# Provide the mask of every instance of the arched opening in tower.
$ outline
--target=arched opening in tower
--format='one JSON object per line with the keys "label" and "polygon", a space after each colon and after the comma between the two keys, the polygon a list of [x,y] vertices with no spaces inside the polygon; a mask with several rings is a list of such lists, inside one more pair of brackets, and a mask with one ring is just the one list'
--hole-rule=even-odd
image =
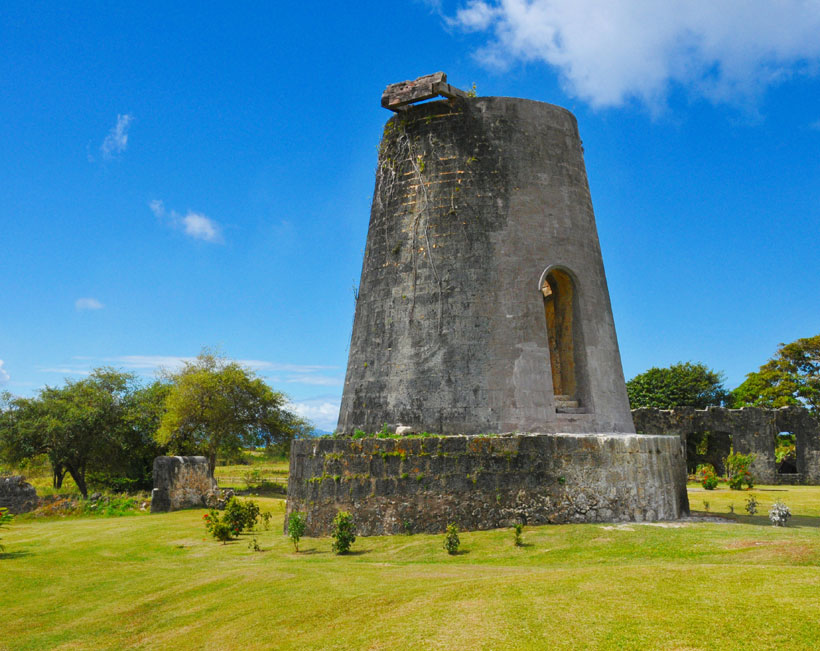
{"label": "arched opening in tower", "polygon": [[556,406],[559,410],[563,407],[578,408],[575,354],[574,291],[573,279],[565,272],[559,269],[553,269],[545,277],[541,287],[543,296],[554,394],[556,398]]}

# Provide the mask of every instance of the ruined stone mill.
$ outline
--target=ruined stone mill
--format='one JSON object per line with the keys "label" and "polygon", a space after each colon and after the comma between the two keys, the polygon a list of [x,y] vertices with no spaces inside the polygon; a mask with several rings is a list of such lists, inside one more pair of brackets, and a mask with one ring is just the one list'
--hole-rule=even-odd
{"label": "ruined stone mill", "polygon": [[[526,99],[471,96],[449,85],[443,72],[386,87],[381,105],[395,113],[386,123],[379,150],[376,181],[336,439],[295,440],[291,452],[288,509],[306,512],[309,535],[326,534],[338,509],[352,511],[361,535],[441,531],[452,521],[469,530],[529,523],[675,519],[688,512],[685,466],[679,437],[636,435],[629,407],[578,128],[574,116],[561,107]],[[402,437],[361,436],[381,431],[407,433]]]}

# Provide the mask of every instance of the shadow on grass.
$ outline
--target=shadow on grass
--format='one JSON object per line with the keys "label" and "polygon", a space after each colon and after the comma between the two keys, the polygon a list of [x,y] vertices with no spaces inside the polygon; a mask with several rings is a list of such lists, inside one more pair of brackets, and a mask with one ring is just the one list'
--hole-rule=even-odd
{"label": "shadow on grass", "polygon": [[360,556],[365,554],[370,553],[371,550],[356,550],[354,551],[349,551],[344,554],[341,555],[345,556]]}
{"label": "shadow on grass", "polygon": [[460,550],[452,554],[447,553],[449,554],[447,555],[454,556],[462,556],[470,554],[470,550]]}
{"label": "shadow on grass", "polygon": [[300,550],[294,553],[301,555],[322,554],[330,554],[330,552],[326,550],[320,550],[313,548],[307,549]]}
{"label": "shadow on grass", "polygon": [[[744,525],[767,526],[773,526],[767,514],[758,514],[753,516],[739,513],[721,513],[698,511],[693,510],[691,515],[722,519],[737,524]],[[788,522],[786,528],[796,526],[801,527],[820,528],[820,517],[812,516],[794,515]]]}
{"label": "shadow on grass", "polygon": [[31,552],[25,551],[13,551],[11,552],[0,552],[0,561],[5,560],[9,560],[17,558],[31,556]]}

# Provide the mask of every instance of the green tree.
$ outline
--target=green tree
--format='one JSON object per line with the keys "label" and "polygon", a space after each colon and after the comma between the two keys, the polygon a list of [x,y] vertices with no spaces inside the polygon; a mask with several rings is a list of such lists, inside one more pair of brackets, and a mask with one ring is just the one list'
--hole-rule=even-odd
{"label": "green tree", "polygon": [[788,344],[780,343],[774,356],[756,371],[748,374],[745,381],[731,393],[731,405],[735,407],[750,406],[779,407],[791,405],[803,405],[816,414],[820,413],[820,335],[807,338],[802,338]]}
{"label": "green tree", "polygon": [[667,368],[653,367],[629,380],[626,385],[631,408],[650,407],[665,409],[688,406],[702,409],[711,406],[720,406],[727,398],[723,374],[709,369],[704,363],[680,362]]}
{"label": "green tree", "polygon": [[207,456],[212,474],[215,467],[217,455],[234,453],[245,447],[270,446],[289,440],[305,426],[303,421],[285,409],[286,395],[273,390],[250,370],[235,362],[204,351],[195,361],[186,363],[182,370],[169,376],[171,383],[157,435],[158,440],[175,452],[183,454],[197,453]]}
{"label": "green tree", "polygon": [[105,470],[122,457],[122,440],[127,437],[126,429],[127,416],[135,386],[135,376],[108,368],[98,368],[83,380],[68,380],[62,388],[44,387],[35,398],[5,398],[6,405],[0,418],[0,448],[5,458],[13,463],[46,453],[52,466],[55,485],[59,485],[65,473],[70,474],[83,496],[87,498],[88,488],[86,477],[89,470]]}

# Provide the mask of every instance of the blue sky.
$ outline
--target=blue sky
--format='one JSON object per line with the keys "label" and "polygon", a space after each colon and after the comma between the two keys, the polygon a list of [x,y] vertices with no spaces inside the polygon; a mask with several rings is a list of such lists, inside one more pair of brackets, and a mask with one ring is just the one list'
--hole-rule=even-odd
{"label": "blue sky", "polygon": [[90,3],[66,9],[61,3],[6,2],[0,17],[0,388],[25,396],[104,364],[150,376],[209,345],[245,362],[292,398],[295,408],[324,429],[334,429],[353,317],[353,286],[358,283],[370,209],[378,140],[389,113],[378,104],[384,85],[443,69],[461,89],[477,84],[478,94],[526,97],[568,107],[578,118],[626,378],[651,367],[693,359],[725,372],[731,388],[772,355],[778,343],[820,333],[820,266],[816,260],[820,206],[820,4],[805,2],[671,0],[661,3],[572,0],[509,0],[500,2],[312,3]]}

